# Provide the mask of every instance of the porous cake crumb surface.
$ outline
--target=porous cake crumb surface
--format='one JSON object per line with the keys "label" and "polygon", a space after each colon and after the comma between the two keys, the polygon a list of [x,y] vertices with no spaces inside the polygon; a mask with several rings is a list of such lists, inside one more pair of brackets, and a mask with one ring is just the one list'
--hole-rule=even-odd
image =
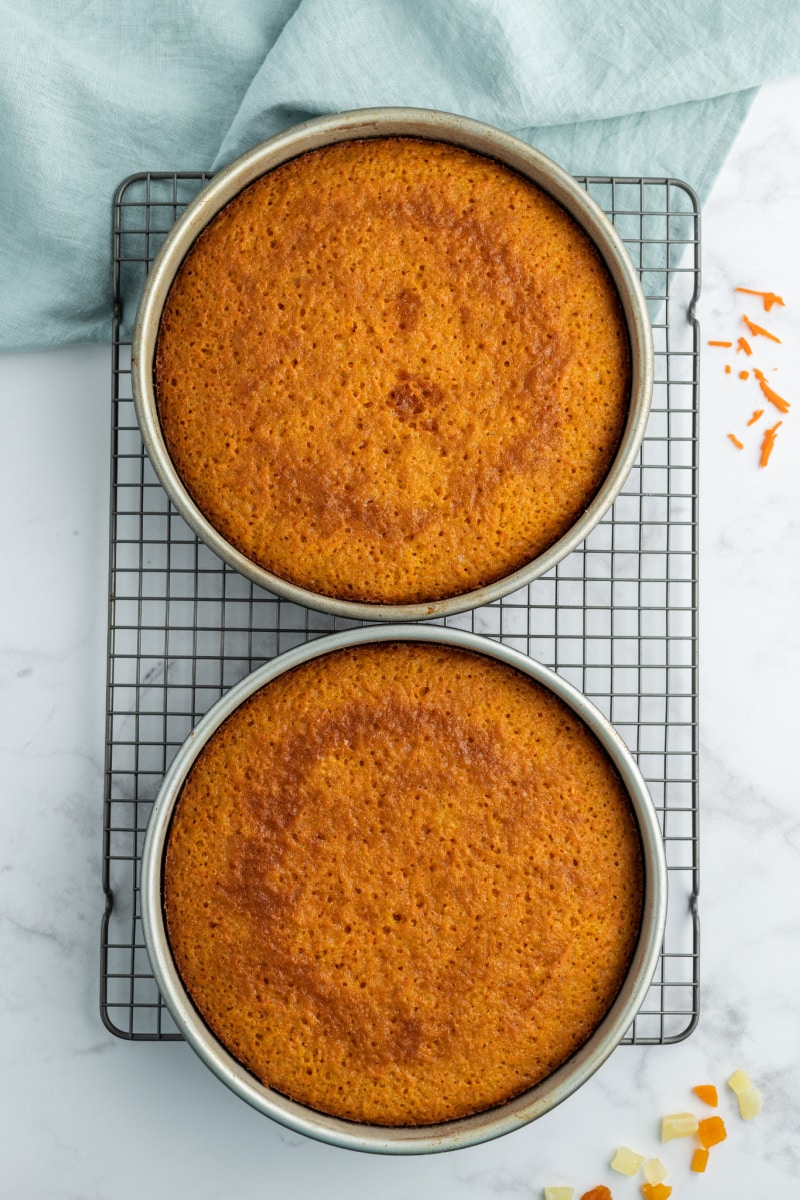
{"label": "porous cake crumb surface", "polygon": [[191,248],[170,291],[160,325],[154,368],[158,410],[169,453],[191,497],[214,527],[252,562],[319,595],[382,604],[417,603],[455,597],[508,575],[556,543],[588,507],[613,462],[629,410],[629,342],[617,291],[595,248],[573,219],[535,184],[487,157],[447,144],[406,137],[348,141],[304,154],[258,179],[223,209]]}
{"label": "porous cake crumb surface", "polygon": [[170,831],[164,872],[164,900],[169,940],[179,973],[199,1013],[222,1044],[260,1080],[315,1109],[350,1119],[391,1126],[431,1124],[496,1106],[546,1077],[587,1039],[611,1006],[625,978],[640,929],[643,889],[642,845],[628,796],[607,755],[574,712],[530,678],[483,655],[444,646],[394,641],[337,651],[305,663],[272,681],[237,709],[204,747],[182,789]]}

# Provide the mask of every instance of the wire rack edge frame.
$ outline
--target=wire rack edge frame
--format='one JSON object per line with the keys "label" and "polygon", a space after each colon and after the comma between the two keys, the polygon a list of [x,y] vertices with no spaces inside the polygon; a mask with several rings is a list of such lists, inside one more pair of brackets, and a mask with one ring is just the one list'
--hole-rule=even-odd
{"label": "wire rack edge frame", "polygon": [[[118,515],[116,502],[118,439],[120,430],[117,419],[119,402],[119,380],[124,371],[120,364],[120,347],[129,344],[119,339],[124,316],[120,297],[121,265],[124,260],[120,252],[121,238],[126,234],[138,234],[146,239],[146,251],[142,261],[149,270],[151,233],[160,236],[165,235],[166,230],[150,230],[149,214],[152,203],[173,208],[173,221],[189,201],[178,199],[178,186],[181,181],[193,185],[197,191],[212,177],[208,172],[180,171],[176,172],[137,172],[124,179],[116,190],[113,208],[113,294],[114,298],[112,348],[113,419],[111,425],[110,497],[112,504],[109,544],[109,616],[107,648],[107,700],[105,774],[105,790],[103,810],[103,846],[102,885],[105,898],[105,907],[101,920],[100,1009],[102,1022],[113,1035],[126,1040],[155,1041],[168,1040],[179,1041],[183,1039],[177,1030],[163,1029],[161,1018],[166,1009],[160,994],[156,1003],[148,1002],[142,1006],[148,1009],[156,1008],[156,1030],[134,1030],[134,1013],[138,1007],[134,994],[135,980],[142,977],[136,972],[136,954],[142,948],[133,933],[129,944],[120,945],[109,942],[109,927],[114,911],[115,898],[111,870],[111,835],[113,828],[113,806],[118,802],[113,795],[113,769],[112,754],[114,746],[113,672],[114,660],[115,609],[116,605],[115,582],[116,519]],[[622,1044],[651,1045],[673,1044],[688,1038],[696,1027],[699,1019],[699,963],[700,937],[698,907],[699,887],[699,821],[698,718],[698,599],[699,573],[697,536],[698,516],[698,438],[697,434],[698,412],[698,384],[699,324],[696,317],[696,305],[700,294],[701,272],[699,256],[700,248],[700,209],[696,195],[690,185],[681,180],[668,177],[576,176],[578,182],[588,189],[609,187],[614,198],[616,187],[630,186],[638,189],[642,198],[646,187],[666,188],[667,199],[665,212],[653,214],[646,212],[642,202],[638,210],[616,209],[612,198],[611,220],[620,215],[639,218],[641,235],[638,240],[641,250],[647,242],[663,244],[666,250],[664,264],[645,267],[641,262],[637,265],[641,274],[647,271],[664,274],[666,281],[662,298],[665,317],[666,348],[664,352],[669,369],[669,298],[670,281],[675,273],[692,273],[692,294],[686,298],[686,324],[691,328],[692,346],[691,351],[678,353],[691,355],[692,370],[691,379],[681,381],[689,384],[691,391],[691,428],[692,457],[690,465],[692,484],[688,497],[691,502],[692,564],[691,583],[691,631],[689,635],[692,651],[690,667],[691,679],[691,759],[692,765],[691,784],[691,832],[692,860],[689,868],[691,875],[691,889],[688,898],[692,942],[691,951],[671,956],[689,959],[691,964],[691,979],[679,984],[670,985],[661,978],[658,985],[662,990],[671,986],[690,989],[692,1000],[690,1008],[673,1011],[667,1009],[663,1002],[660,1014],[650,1013],[661,1017],[661,1031],[658,1036],[636,1035],[636,1021]],[[111,979],[121,977],[109,970],[109,951],[113,949],[129,950],[131,966],[129,975],[130,991],[130,1003],[110,1000],[108,986]],[[680,246],[693,246],[694,264],[688,268],[671,264],[670,249],[673,244],[669,234],[671,217],[692,221],[693,236],[675,240]],[[145,200],[132,203],[147,210],[148,218],[145,229],[127,230],[122,229],[122,212],[126,190],[138,184],[145,184]],[[644,220],[651,215],[663,216],[666,221],[666,239],[645,239],[644,234]],[[674,187],[689,199],[690,210],[672,213],[669,208],[669,194]],[[151,186],[168,181],[172,182],[172,196],[170,200],[151,201]],[[686,1018],[685,1023],[677,1032],[665,1034],[663,1028],[664,1018],[669,1015],[679,1015]],[[140,849],[136,853],[133,865],[134,923],[135,929]],[[129,1020],[127,1030],[113,1020],[110,1009],[129,1008]],[[668,809],[665,798],[663,813],[665,841]],[[664,725],[665,743],[670,721],[665,715]],[[556,620],[560,608],[553,602],[553,613]],[[669,396],[670,380],[668,376],[664,382]],[[668,602],[663,607],[667,617],[670,610]],[[582,545],[572,555],[582,554]],[[529,621],[528,643],[532,640]],[[664,706],[668,712],[669,695]],[[641,572],[638,581],[641,590],[642,581]],[[504,639],[502,633],[493,635]],[[662,959],[668,956],[665,948]],[[610,513],[606,520],[614,519]],[[638,758],[638,753],[634,749],[634,757]],[[134,801],[137,808],[141,800]],[[322,628],[318,633],[328,631]],[[639,663],[640,674],[643,666]],[[589,610],[584,606],[584,614]],[[164,687],[166,693],[166,675]],[[139,601],[141,607],[141,591]]]}

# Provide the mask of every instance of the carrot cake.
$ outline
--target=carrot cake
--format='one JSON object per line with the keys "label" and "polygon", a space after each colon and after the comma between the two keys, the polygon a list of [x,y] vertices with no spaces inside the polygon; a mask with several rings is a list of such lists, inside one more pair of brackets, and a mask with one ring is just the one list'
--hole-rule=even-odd
{"label": "carrot cake", "polygon": [[217,531],[252,562],[319,595],[382,604],[430,602],[470,591],[508,575],[551,547],[585,511],[610,469],[627,419],[630,394],[629,338],[617,291],[592,242],[565,211],[535,184],[490,158],[441,142],[401,137],[346,141],[304,154],[254,181],[218,214],[188,252],[165,303],[157,344],[154,378],[159,415],[170,456],[191,497]]}
{"label": "carrot cake", "polygon": [[239,707],[205,745],[183,786],[169,834],[163,882],[167,930],[176,966],[198,1012],[222,1044],[259,1079],[299,1102],[336,1116],[387,1126],[424,1126],[494,1107],[544,1079],[591,1035],[619,993],[637,941],[643,904],[643,861],[637,822],[623,784],[597,739],[566,705],[527,676],[482,654],[426,643],[388,642],[341,650],[318,657],[276,678]]}

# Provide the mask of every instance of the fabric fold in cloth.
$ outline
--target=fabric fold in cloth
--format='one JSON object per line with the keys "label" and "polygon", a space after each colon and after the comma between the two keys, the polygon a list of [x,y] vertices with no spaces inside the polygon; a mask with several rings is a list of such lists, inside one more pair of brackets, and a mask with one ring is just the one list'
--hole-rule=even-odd
{"label": "fabric fold in cloth", "polygon": [[0,126],[4,134],[5,164],[0,179],[0,350],[35,348],[109,337],[111,326],[110,210],[114,191],[123,178],[138,171],[215,170],[273,134],[314,115],[364,107],[399,105],[456,111],[516,133],[576,174],[675,176],[689,182],[704,199],[761,81],[796,72],[800,47],[800,8],[768,0],[682,0],[621,6],[614,0],[308,0],[193,0],[193,4],[123,0],[87,5],[80,0],[42,0],[33,11],[27,0],[1,0],[4,28],[0,49]]}

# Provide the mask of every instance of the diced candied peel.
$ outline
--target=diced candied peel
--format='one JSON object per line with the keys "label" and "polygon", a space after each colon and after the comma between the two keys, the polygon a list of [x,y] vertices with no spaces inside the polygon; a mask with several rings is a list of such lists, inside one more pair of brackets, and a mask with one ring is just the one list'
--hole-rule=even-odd
{"label": "diced candied peel", "polygon": [[651,1184],[662,1183],[667,1178],[668,1172],[667,1168],[663,1162],[657,1158],[652,1158],[645,1161],[643,1165],[643,1173],[647,1182]]}
{"label": "diced candied peel", "polygon": [[737,1096],[749,1090],[754,1086],[748,1074],[743,1069],[737,1069],[727,1081],[728,1085],[734,1092]]}
{"label": "diced candied peel", "polygon": [[613,1200],[612,1194],[608,1188],[604,1185],[598,1185],[582,1195],[581,1200]]}
{"label": "diced candied peel", "polygon": [[662,1118],[661,1127],[661,1141],[666,1142],[678,1138],[690,1136],[698,1132],[698,1119],[693,1113],[677,1113],[668,1115]]}
{"label": "diced candied peel", "polygon": [[717,1088],[713,1085],[697,1085],[692,1090],[705,1104],[716,1108],[718,1105],[718,1095]]}
{"label": "diced candied peel", "polygon": [[724,1141],[727,1137],[726,1127],[722,1118],[716,1115],[704,1119],[699,1122],[697,1131],[702,1146],[707,1149]]}
{"label": "diced candied peel", "polygon": [[564,1186],[558,1186],[554,1187],[546,1187],[544,1190],[544,1200],[574,1200],[575,1193],[573,1188]]}
{"label": "diced candied peel", "polygon": [[621,1174],[628,1176],[633,1176],[637,1174],[644,1160],[644,1156],[637,1153],[626,1147],[620,1146],[617,1150],[610,1164],[611,1168]]}
{"label": "diced candied peel", "polygon": [[709,1155],[708,1149],[704,1147],[698,1147],[694,1152],[691,1162],[691,1171],[698,1173],[704,1173],[707,1166]]}
{"label": "diced candied peel", "polygon": [[661,1183],[652,1184],[644,1183],[641,1188],[643,1197],[647,1200],[667,1200],[671,1196],[672,1190],[671,1186]]}
{"label": "diced candied peel", "polygon": [[749,1120],[759,1115],[762,1110],[762,1096],[759,1090],[752,1086],[751,1088],[737,1096],[740,1114],[744,1120]]}

